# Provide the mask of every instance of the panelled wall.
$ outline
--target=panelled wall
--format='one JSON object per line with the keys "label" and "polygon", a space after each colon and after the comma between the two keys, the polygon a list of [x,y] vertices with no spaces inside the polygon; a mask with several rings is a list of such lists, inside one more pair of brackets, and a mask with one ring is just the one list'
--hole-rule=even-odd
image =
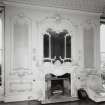
{"label": "panelled wall", "polygon": [[18,101],[22,100],[39,99],[39,100],[43,99],[43,94],[41,91],[42,86],[43,88],[43,84],[41,78],[43,72],[40,68],[43,63],[43,34],[45,34],[46,29],[51,27],[55,27],[55,29],[59,31],[61,28],[61,30],[65,28],[69,31],[72,37],[72,47],[71,51],[72,55],[73,63],[80,65],[82,67],[90,68],[93,67],[99,68],[99,30],[100,26],[99,19],[99,14],[95,13],[82,12],[59,9],[54,8],[40,7],[34,7],[10,6],[6,6],[5,11],[5,101]]}

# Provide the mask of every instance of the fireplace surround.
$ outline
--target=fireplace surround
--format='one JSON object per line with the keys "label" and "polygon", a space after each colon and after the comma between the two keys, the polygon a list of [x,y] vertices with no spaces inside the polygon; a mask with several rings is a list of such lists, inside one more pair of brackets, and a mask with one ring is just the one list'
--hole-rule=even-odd
{"label": "fireplace surround", "polygon": [[76,78],[77,80],[76,73],[77,69],[78,71],[78,66],[72,62],[73,63],[67,62],[63,63],[59,63],[61,62],[57,60],[54,64],[50,62],[44,62],[40,69],[41,72],[42,70],[41,82],[42,80],[41,84],[42,82],[42,87],[41,89],[42,93],[41,97],[42,103],[49,103],[62,102],[71,101],[78,100],[77,95],[77,91],[76,84],[79,84],[77,83],[76,82]]}

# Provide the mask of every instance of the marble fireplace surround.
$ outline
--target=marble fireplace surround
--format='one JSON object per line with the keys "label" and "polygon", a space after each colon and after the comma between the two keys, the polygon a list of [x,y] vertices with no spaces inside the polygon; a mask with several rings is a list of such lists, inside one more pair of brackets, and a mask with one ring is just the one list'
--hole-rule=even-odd
{"label": "marble fireplace surround", "polygon": [[[53,64],[50,62],[44,62],[40,68],[39,67],[40,74],[41,75],[40,78],[41,85],[40,83],[41,87],[40,85],[41,89],[41,93],[42,91],[40,99],[38,99],[42,101],[42,103],[49,103],[47,99],[46,101],[46,93],[45,95],[46,91],[45,93],[46,87],[45,76],[48,74],[53,74],[57,76],[59,76],[63,75],[67,73],[70,73],[71,77],[71,97],[70,95],[71,100],[73,100],[77,99],[77,90],[80,86],[78,85],[80,85],[78,81],[78,83],[76,83],[77,79],[76,72],[80,67],[76,64],[69,62],[64,62],[62,65],[59,61]],[[67,100],[62,100],[65,101]]]}

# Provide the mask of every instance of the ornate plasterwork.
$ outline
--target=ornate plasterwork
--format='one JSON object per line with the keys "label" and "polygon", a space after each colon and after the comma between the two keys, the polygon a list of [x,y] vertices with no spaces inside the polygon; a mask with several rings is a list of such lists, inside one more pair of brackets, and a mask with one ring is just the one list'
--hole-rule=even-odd
{"label": "ornate plasterwork", "polygon": [[[10,58],[11,62],[10,60],[11,64],[11,73],[12,71],[23,70],[30,70],[29,66],[32,67],[30,66],[32,63],[31,59],[30,59],[32,55],[31,54],[31,43],[32,39],[31,38],[32,34],[31,36],[32,29],[31,31],[32,27],[32,20],[28,17],[26,16],[24,12],[22,12],[18,13],[18,14],[13,17],[15,18],[10,19],[11,23],[11,60]],[[18,55],[15,55],[15,50],[14,50],[16,47],[14,43],[16,42],[15,39],[16,36],[14,35],[16,34],[17,36],[17,34],[16,32],[15,34],[15,30],[18,30],[18,34],[20,33],[20,34],[24,32],[25,31],[22,32],[21,28],[19,32],[18,28],[15,27],[18,26],[16,27],[20,26],[24,27],[23,28],[24,31],[26,27],[27,31],[28,43],[27,41],[28,45],[27,44],[28,53],[28,59],[27,63],[28,61],[28,66],[26,67],[15,67],[14,63],[15,65],[15,57]]]}
{"label": "ornate plasterwork", "polygon": [[57,32],[61,32],[62,30],[67,29],[69,33],[71,36],[74,35],[75,35],[75,30],[74,32],[75,27],[79,26],[76,24],[70,19],[66,17],[65,17],[62,15],[58,13],[53,14],[52,16],[46,17],[38,22],[39,24],[39,26],[41,30],[40,30],[43,35],[49,27],[50,28],[51,28]]}
{"label": "ornate plasterwork", "polygon": [[22,79],[27,76],[32,76],[32,74],[31,70],[29,71],[24,71],[23,69],[21,70],[16,72],[15,70],[15,72],[11,72],[10,74],[11,78],[13,77],[17,78]]}
{"label": "ornate plasterwork", "polygon": [[42,99],[43,97],[42,101],[43,100],[47,99],[45,97],[45,75],[49,74],[50,73],[51,73],[58,76],[62,75],[66,73],[70,73],[71,75],[71,97],[77,97],[76,92],[77,91],[75,85],[76,76],[75,75],[76,70],[79,70],[79,66],[75,64],[71,63],[72,64],[66,63],[62,65],[61,65],[58,63],[54,65],[50,63],[47,62],[43,64],[40,69],[43,71],[41,78],[42,78],[42,82],[43,86],[41,87],[40,87],[43,94]]}
{"label": "ornate plasterwork", "polygon": [[55,19],[55,23],[58,24],[60,24],[62,20],[62,18],[60,14],[56,14],[51,18]]}
{"label": "ornate plasterwork", "polygon": [[[25,13],[21,11],[21,12],[18,13],[14,15],[12,13],[11,19],[9,16],[8,20],[10,20],[10,30],[11,34],[10,39],[10,46],[11,44],[10,49],[11,55],[9,61],[10,59],[10,71],[8,71],[8,76],[9,78],[7,82],[5,83],[8,85],[7,94],[13,94],[17,93],[15,94],[21,93],[23,94],[29,92],[27,93],[32,92],[33,85],[32,82],[33,84],[32,77],[33,79],[32,66],[32,61],[31,59],[32,55],[31,50],[32,52],[32,44],[31,46],[32,40],[31,36],[32,30],[32,21]],[[15,63],[14,65],[15,59],[15,57],[19,54],[15,54],[14,48],[15,49],[16,47],[14,43],[18,40],[16,39],[15,41],[15,38],[17,35],[18,37],[20,32],[20,36],[21,35],[24,35],[23,39],[25,39],[26,36],[25,35],[27,34],[27,40],[26,38],[27,43],[25,47],[29,46],[28,47],[28,52],[27,50],[28,54],[27,52],[28,59],[27,57],[28,60],[27,63],[28,61],[27,65],[24,65],[24,62],[22,66],[18,66],[16,67]],[[27,33],[25,32],[21,30],[23,29],[24,31],[26,26],[28,28],[26,28]],[[21,59],[17,61],[19,61],[19,62],[23,60],[25,58],[18,58]],[[22,26],[22,29],[18,29],[20,27],[15,27],[17,26]],[[20,40],[23,37],[21,36]],[[17,49],[20,48],[19,46]],[[23,41],[22,39],[21,43]],[[16,31],[17,30],[17,33]]]}
{"label": "ornate plasterwork", "polygon": [[99,28],[99,21],[100,23],[99,18],[94,18],[90,17],[92,18],[87,18],[82,22],[80,23],[79,27],[82,27],[80,26],[88,28],[94,27],[92,28],[97,28],[97,25]]}
{"label": "ornate plasterwork", "polygon": [[[71,54],[72,54],[71,57],[72,55],[72,60],[75,61],[75,57],[74,59],[75,54],[74,50],[72,49],[75,49],[76,48],[75,43],[76,32],[78,31],[78,26],[79,26],[77,22],[77,25],[75,21],[74,23],[74,20],[68,16],[58,13],[54,13],[54,14],[47,16],[40,20],[39,20],[38,24],[39,23],[38,27],[39,25],[39,36],[40,42],[43,42],[43,36],[49,28],[50,28],[59,33],[60,32],[62,32],[62,30],[67,30],[69,35],[70,35],[72,39],[71,41],[72,45],[71,43],[72,47],[71,45],[72,52],[73,51]],[[43,47],[42,45],[41,47],[42,51],[41,55],[42,53],[42,59],[40,61],[43,59]],[[43,43],[41,44],[43,45]]]}

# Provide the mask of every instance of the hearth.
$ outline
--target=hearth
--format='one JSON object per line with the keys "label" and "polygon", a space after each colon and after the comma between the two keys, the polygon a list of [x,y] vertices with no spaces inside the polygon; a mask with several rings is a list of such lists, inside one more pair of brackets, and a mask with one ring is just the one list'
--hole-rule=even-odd
{"label": "hearth", "polygon": [[70,73],[66,73],[63,75],[57,76],[53,74],[48,74],[45,76],[46,84],[46,89],[45,96],[46,94],[46,99],[57,99],[69,97],[71,96],[71,77]]}

